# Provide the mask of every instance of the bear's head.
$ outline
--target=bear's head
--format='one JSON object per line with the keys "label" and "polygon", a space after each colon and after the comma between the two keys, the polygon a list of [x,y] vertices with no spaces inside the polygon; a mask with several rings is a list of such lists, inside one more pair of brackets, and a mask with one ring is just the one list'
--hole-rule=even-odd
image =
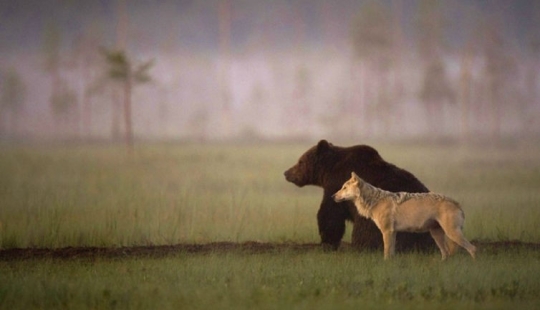
{"label": "bear's head", "polygon": [[284,173],[286,180],[300,187],[307,185],[313,185],[322,186],[322,174],[327,170],[326,165],[326,159],[333,146],[325,140],[321,140],[318,144],[307,151],[300,157],[296,165],[293,166]]}

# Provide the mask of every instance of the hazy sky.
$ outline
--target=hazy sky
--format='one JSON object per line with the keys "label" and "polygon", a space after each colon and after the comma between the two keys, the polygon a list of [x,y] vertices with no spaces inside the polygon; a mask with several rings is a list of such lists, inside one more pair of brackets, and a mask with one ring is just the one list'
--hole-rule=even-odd
{"label": "hazy sky", "polygon": [[[104,44],[113,44],[115,35],[117,1],[40,0],[1,0],[0,5],[0,50],[5,51],[24,49],[40,48],[44,31],[47,25],[54,23],[61,30],[64,44],[69,44],[70,40],[90,29],[100,33]],[[243,44],[252,39],[253,33],[262,29],[275,38],[274,45],[289,42],[294,32],[293,22],[297,17],[302,20],[304,40],[308,43],[318,43],[321,39],[321,30],[325,23],[332,23],[335,37],[346,36],[352,15],[356,13],[364,1],[345,0],[328,2],[321,0],[299,1],[258,1],[232,0],[232,23],[231,27],[233,44]],[[218,39],[217,1],[200,0],[166,1],[127,0],[131,46],[141,48],[163,44],[171,46],[181,45],[198,48],[214,48]],[[506,31],[511,40],[524,38],[531,31],[538,31],[533,26],[535,0],[457,0],[441,2],[450,25],[461,18],[464,11],[473,10],[483,13],[489,12],[503,16]],[[409,34],[419,0],[403,0],[404,29]],[[455,31],[447,34],[450,39],[460,35]],[[329,12],[326,16],[322,16],[321,10]]]}

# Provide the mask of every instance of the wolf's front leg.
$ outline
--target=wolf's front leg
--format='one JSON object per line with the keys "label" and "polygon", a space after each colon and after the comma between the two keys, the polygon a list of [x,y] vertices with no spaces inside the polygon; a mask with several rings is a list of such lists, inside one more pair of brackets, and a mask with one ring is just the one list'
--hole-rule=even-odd
{"label": "wolf's front leg", "polygon": [[394,231],[385,231],[381,233],[383,234],[384,249],[384,259],[386,260],[393,256],[395,253],[395,248],[396,232]]}

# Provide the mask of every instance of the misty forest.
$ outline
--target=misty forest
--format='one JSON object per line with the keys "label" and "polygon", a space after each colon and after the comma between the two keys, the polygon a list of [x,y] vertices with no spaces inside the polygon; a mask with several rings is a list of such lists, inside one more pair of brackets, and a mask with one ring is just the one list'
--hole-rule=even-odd
{"label": "misty forest", "polygon": [[121,141],[132,146],[134,140],[173,139],[194,141],[315,139],[322,137],[393,139],[453,139],[461,141],[496,140],[538,136],[540,128],[535,116],[540,113],[540,3],[533,1],[476,0],[440,1],[435,0],[337,1],[249,1],[245,0],[113,1],[46,0],[42,1],[0,1],[0,140],[92,140]]}

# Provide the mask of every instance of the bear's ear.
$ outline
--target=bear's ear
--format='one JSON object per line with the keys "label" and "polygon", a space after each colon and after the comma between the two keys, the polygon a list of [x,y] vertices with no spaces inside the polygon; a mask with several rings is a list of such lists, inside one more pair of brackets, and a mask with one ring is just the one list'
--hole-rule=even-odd
{"label": "bear's ear", "polygon": [[325,140],[320,140],[318,144],[317,145],[317,150],[319,153],[327,151],[331,146],[331,144]]}

